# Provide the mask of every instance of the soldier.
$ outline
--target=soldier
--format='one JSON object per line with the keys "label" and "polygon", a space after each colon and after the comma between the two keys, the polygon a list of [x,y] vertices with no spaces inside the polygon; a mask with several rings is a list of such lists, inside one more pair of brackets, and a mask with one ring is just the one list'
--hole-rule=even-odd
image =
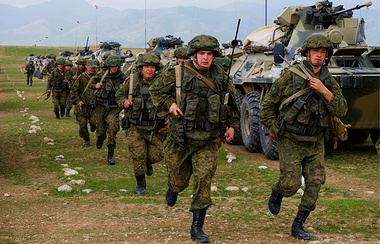
{"label": "soldier", "polygon": [[71,92],[71,99],[72,103],[75,107],[74,112],[78,119],[79,123],[79,136],[84,139],[83,147],[87,147],[90,146],[90,140],[89,135],[88,128],[87,124],[90,122],[91,132],[95,131],[96,126],[95,123],[94,118],[91,113],[93,109],[90,102],[92,97],[94,93],[94,89],[89,88],[90,80],[95,74],[98,64],[97,60],[91,60],[91,59],[87,61],[86,72],[82,73],[75,81],[72,87]]}
{"label": "soldier", "polygon": [[[331,41],[326,37],[319,35],[312,35],[306,39],[302,46],[301,54],[307,58],[302,64],[296,65],[294,73],[290,71],[286,71],[275,81],[262,104],[260,122],[270,129],[270,138],[278,142],[278,147],[280,163],[280,176],[278,181],[273,184],[268,206],[272,214],[277,215],[280,210],[283,196],[289,197],[295,194],[301,185],[301,177],[304,176],[306,187],[300,203],[296,217],[292,225],[291,234],[299,240],[311,240],[310,234],[304,230],[303,225],[310,212],[315,209],[317,200],[321,185],[325,183],[324,152],[324,140],[329,137],[327,127],[331,124],[330,114],[339,117],[345,116],[347,109],[347,103],[341,92],[339,85],[333,78],[324,64],[332,55],[333,50]],[[313,77],[309,79],[302,78],[302,69]]]}
{"label": "soldier", "polygon": [[115,96],[119,87],[123,82],[125,77],[120,68],[122,65],[122,61],[119,55],[108,55],[106,62],[108,68],[100,71],[95,76],[91,78],[91,83],[89,87],[96,90],[91,102],[91,104],[95,106],[94,114],[96,122],[96,133],[97,137],[96,148],[101,149],[105,139],[108,138],[107,146],[108,148],[108,154],[107,161],[109,165],[113,165],[116,163],[114,157],[114,151],[116,144],[116,133],[120,130],[119,119],[119,114],[121,110],[117,104]]}
{"label": "soldier", "polygon": [[[65,74],[65,79],[68,80],[69,84],[69,85],[70,90],[73,83],[74,85],[75,80],[83,73],[86,71],[86,67],[85,66],[87,62],[82,56],[81,58],[79,58],[77,62],[77,66],[72,66],[71,70]],[[69,95],[66,108],[66,117],[71,117],[70,115],[70,111],[72,108],[72,103]],[[77,117],[76,118],[78,124],[79,122],[79,121]]]}
{"label": "soldier", "polygon": [[27,76],[27,84],[28,86],[30,82],[30,86],[32,86],[33,78],[33,76],[35,69],[33,62],[33,60],[30,60],[28,64],[25,68]]}
{"label": "soldier", "polygon": [[[191,239],[201,243],[209,242],[209,238],[202,230],[207,210],[212,204],[211,195],[211,182],[217,166],[218,151],[221,145],[222,138],[228,142],[233,139],[234,129],[239,123],[239,111],[233,100],[236,92],[232,83],[226,83],[226,77],[221,67],[213,63],[213,58],[220,55],[219,43],[216,38],[206,35],[200,35],[193,38],[188,45],[188,55],[192,56],[192,60],[186,60],[182,65],[168,70],[157,78],[150,88],[152,100],[157,108],[164,111],[169,111],[169,125],[168,134],[164,143],[164,153],[168,175],[168,189],[166,193],[166,202],[168,206],[174,206],[179,192],[188,187],[190,178],[192,175],[194,187],[192,201],[190,210],[193,214],[193,222],[191,228]],[[221,122],[226,122],[229,127],[224,134],[221,129]],[[226,116],[227,103],[231,105],[230,114]]]}
{"label": "soldier", "polygon": [[56,57],[56,55],[52,54],[50,56],[49,54],[50,60],[49,59],[48,64],[43,68],[42,73],[44,75],[50,75],[57,66]]}
{"label": "soldier", "polygon": [[65,81],[64,75],[65,76],[66,69],[64,69],[65,62],[65,58],[59,58],[57,61],[57,65],[58,65],[52,72],[49,77],[46,90],[48,97],[52,91],[52,102],[54,105],[54,112],[56,116],[55,119],[60,119],[59,114],[60,111],[62,118],[65,114],[65,109],[66,105],[67,97],[69,93],[69,88],[67,80]]}
{"label": "soldier", "polygon": [[182,63],[186,60],[190,58],[189,57],[187,53],[187,48],[183,47],[180,47],[178,48],[174,51],[174,55],[176,59],[177,63],[177,64],[181,64]]}
{"label": "soldier", "polygon": [[219,57],[215,58],[215,63],[219,65],[223,68],[225,73],[228,74],[228,71],[230,67],[231,62],[229,61],[231,60],[226,57]]}
{"label": "soldier", "polygon": [[[137,184],[135,192],[136,195],[145,195],[146,186],[145,175],[150,176],[153,174],[153,169],[152,164],[163,160],[163,145],[162,147],[163,135],[157,134],[158,128],[164,126],[158,126],[160,121],[165,122],[158,116],[159,112],[154,106],[151,99],[149,91],[149,87],[154,80],[160,67],[160,59],[154,54],[146,53],[137,61],[137,72],[126,78],[125,82],[121,86],[117,94],[117,98],[119,106],[126,111],[125,116],[126,121],[121,124],[126,124],[128,128],[124,126],[126,130],[128,145],[134,164],[134,173],[136,178]],[[131,77],[134,78],[131,84]]]}

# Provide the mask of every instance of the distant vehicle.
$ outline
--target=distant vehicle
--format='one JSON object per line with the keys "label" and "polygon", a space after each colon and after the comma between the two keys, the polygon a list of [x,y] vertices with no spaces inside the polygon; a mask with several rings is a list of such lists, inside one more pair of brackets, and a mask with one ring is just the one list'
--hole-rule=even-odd
{"label": "distant vehicle", "polygon": [[[236,48],[230,74],[232,80],[237,90],[237,101],[241,106],[241,122],[234,142],[239,143],[240,137],[248,152],[263,152],[270,159],[278,159],[277,143],[269,138],[268,129],[259,123],[261,103],[275,79],[279,78],[284,69],[302,60],[299,50],[306,38],[311,35],[318,34],[327,36],[334,44],[334,52],[328,67],[331,73],[337,80],[348,103],[348,114],[341,120],[346,124],[351,124],[348,141],[359,143],[366,141],[369,134],[374,144],[379,140],[379,129],[380,125],[379,116],[380,107],[379,96],[380,72],[380,47],[371,47],[366,44],[364,36],[364,19],[353,18],[353,10],[371,6],[371,2],[345,10],[342,5],[332,6],[332,2],[324,0],[312,6],[294,6],[285,8],[279,15],[276,21],[277,26],[266,26],[255,31],[249,35],[245,41]],[[227,57],[230,53],[231,47],[228,42],[223,44]]]}

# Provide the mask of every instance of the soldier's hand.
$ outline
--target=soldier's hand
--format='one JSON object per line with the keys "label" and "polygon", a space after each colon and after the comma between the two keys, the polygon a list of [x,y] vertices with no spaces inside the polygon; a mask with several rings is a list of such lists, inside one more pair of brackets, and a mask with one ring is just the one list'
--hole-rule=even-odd
{"label": "soldier's hand", "polygon": [[271,139],[277,142],[278,142],[279,138],[278,139],[278,135],[273,134],[269,129],[269,135]]}
{"label": "soldier's hand", "polygon": [[70,82],[68,80],[64,80],[65,84],[66,83]]}
{"label": "soldier's hand", "polygon": [[130,108],[128,107],[132,106],[133,103],[128,101],[129,100],[125,100],[124,105],[123,103],[125,109],[126,108]]}
{"label": "soldier's hand", "polygon": [[325,86],[319,79],[313,77],[309,79],[310,85],[310,86],[321,94],[325,97],[327,101],[331,101],[333,95]]}
{"label": "soldier's hand", "polygon": [[77,75],[75,75],[71,78],[73,79],[77,79]]}
{"label": "soldier's hand", "polygon": [[224,138],[227,143],[231,141],[232,139],[233,141],[234,135],[234,129],[233,127],[229,127],[224,134]]}
{"label": "soldier's hand", "polygon": [[96,89],[100,89],[102,87],[102,83],[97,83],[96,85]]}
{"label": "soldier's hand", "polygon": [[177,105],[178,104],[174,103],[170,106],[169,111],[169,113],[174,114],[172,115],[178,116],[179,114],[183,116],[183,113]]}
{"label": "soldier's hand", "polygon": [[83,101],[79,101],[77,105],[77,106],[81,107],[84,103]]}

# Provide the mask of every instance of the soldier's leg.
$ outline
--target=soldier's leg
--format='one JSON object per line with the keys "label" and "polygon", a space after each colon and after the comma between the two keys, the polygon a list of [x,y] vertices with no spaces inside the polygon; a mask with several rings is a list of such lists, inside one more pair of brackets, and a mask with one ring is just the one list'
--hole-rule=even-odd
{"label": "soldier's leg", "polygon": [[302,162],[305,156],[304,157],[303,150],[306,148],[299,145],[286,138],[282,137],[278,144],[278,149],[280,157],[280,175],[278,183],[274,184],[272,188],[276,192],[286,197],[290,197],[296,193],[301,185],[302,171]]}
{"label": "soldier's leg", "polygon": [[59,94],[57,94],[53,89],[52,97],[52,101],[54,109],[55,117],[56,115],[55,119],[59,119],[60,118],[59,113]]}
{"label": "soldier's leg", "polygon": [[305,190],[303,195],[301,201],[299,208],[300,211],[307,211],[309,212],[315,210],[316,204],[321,185],[325,183],[325,165],[324,158],[325,150],[323,140],[314,148],[310,149],[310,156],[305,159],[303,165],[303,175],[305,179]]}
{"label": "soldier's leg", "polygon": [[136,176],[141,175],[145,175],[147,171],[146,162],[148,153],[147,152],[147,144],[136,125],[132,124],[131,124],[129,128],[127,130],[127,141],[130,154],[134,164],[134,173]]}
{"label": "soldier's leg", "polygon": [[107,113],[107,109],[102,106],[97,106],[94,111],[92,115],[93,116],[93,121],[96,121],[96,131],[97,141],[96,145],[98,149],[101,149],[103,144],[103,142],[106,138],[107,125],[106,122],[105,117]]}
{"label": "soldier's leg", "polygon": [[152,140],[150,142],[150,133],[146,133],[146,139],[148,143],[148,156],[146,164],[147,166],[147,175],[150,176],[153,174],[153,168],[152,164],[162,161],[164,157],[163,152],[163,136],[157,133],[153,136]]}
{"label": "soldier's leg", "polygon": [[212,205],[211,196],[211,182],[217,168],[218,150],[221,146],[221,142],[219,138],[215,140],[208,142],[204,147],[200,148],[192,154],[193,183],[193,194],[191,206],[190,211],[205,209]]}
{"label": "soldier's leg", "polygon": [[63,90],[60,97],[59,101],[60,107],[60,111],[61,117],[64,117],[65,113],[66,103],[68,94],[66,90]]}
{"label": "soldier's leg", "polygon": [[115,109],[111,109],[106,117],[107,130],[106,131],[108,139],[107,144],[107,146],[111,145],[115,147],[116,145],[116,135],[117,133],[120,129],[119,114],[121,110],[118,108],[113,108]]}

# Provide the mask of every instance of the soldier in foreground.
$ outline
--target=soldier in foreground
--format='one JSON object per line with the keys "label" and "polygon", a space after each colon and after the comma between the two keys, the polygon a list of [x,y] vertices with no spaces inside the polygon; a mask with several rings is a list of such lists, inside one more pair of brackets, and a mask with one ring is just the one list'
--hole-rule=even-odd
{"label": "soldier in foreground", "polygon": [[33,80],[33,76],[35,69],[35,67],[33,63],[33,60],[30,60],[28,64],[25,68],[27,77],[27,85],[33,86],[32,85]]}
{"label": "soldier in foreground", "polygon": [[74,112],[78,119],[79,123],[79,136],[84,139],[83,147],[87,147],[90,146],[90,141],[88,129],[88,122],[91,128],[91,132],[95,131],[96,126],[92,112],[93,108],[90,103],[92,97],[94,93],[94,89],[89,88],[90,82],[90,78],[94,76],[97,68],[97,60],[91,60],[91,59],[87,61],[86,72],[82,73],[75,81],[72,87],[71,92],[71,101],[73,105],[76,105]]}
{"label": "soldier in foreground", "polygon": [[97,138],[96,147],[101,150],[104,140],[108,138],[107,144],[108,150],[107,164],[112,165],[116,164],[114,157],[114,151],[116,144],[116,133],[120,130],[119,119],[119,114],[121,110],[117,104],[115,96],[119,87],[123,82],[125,77],[120,68],[122,65],[122,61],[119,55],[111,55],[107,57],[106,64],[108,68],[100,71],[93,77],[91,79],[89,88],[94,89],[95,93],[91,101],[91,105],[96,107],[93,112],[95,117],[94,118],[96,122],[96,132]]}
{"label": "soldier in foreground", "polygon": [[43,69],[42,72],[43,75],[50,75],[57,66],[56,57],[56,55],[52,54],[50,55],[49,56],[50,59],[47,64]]}
{"label": "soldier in foreground", "polygon": [[145,174],[150,177],[153,173],[153,169],[152,164],[163,160],[163,136],[157,132],[162,127],[164,120],[159,116],[159,112],[154,106],[149,91],[149,87],[156,77],[157,72],[160,67],[160,60],[155,54],[146,53],[137,61],[137,71],[128,77],[120,88],[117,94],[118,103],[120,108],[125,109],[125,116],[122,122],[123,126],[126,131],[128,145],[134,164],[134,173],[136,178],[137,184],[135,192],[136,195],[145,195],[146,185]]}
{"label": "soldier in foreground", "polygon": [[[156,107],[164,111],[170,111],[168,135],[164,143],[164,153],[168,174],[168,189],[166,193],[166,202],[168,206],[174,206],[179,192],[188,187],[191,175],[193,179],[193,196],[190,210],[193,214],[193,221],[190,232],[192,240],[203,243],[209,242],[209,237],[202,231],[207,209],[212,205],[211,195],[211,182],[217,167],[218,151],[221,145],[222,139],[228,142],[234,138],[234,129],[239,123],[239,112],[233,100],[236,92],[232,83],[226,83],[226,77],[221,67],[213,63],[213,58],[220,55],[219,43],[216,38],[206,35],[200,35],[193,38],[188,45],[188,55],[192,56],[192,60],[186,60],[182,66],[177,66],[160,75],[152,85],[150,89],[153,102]],[[222,121],[229,126],[225,133],[221,129]],[[230,114],[226,115],[227,105],[231,105]]]}
{"label": "soldier in foreground", "polygon": [[[304,176],[306,188],[302,197],[295,220],[292,225],[291,234],[299,240],[311,240],[310,234],[306,232],[303,225],[310,212],[315,209],[321,185],[325,183],[324,152],[324,142],[328,135],[328,128],[331,124],[330,115],[342,117],[347,113],[347,103],[341,92],[339,85],[333,78],[324,64],[332,55],[333,50],[331,41],[326,36],[314,35],[306,39],[302,47],[301,53],[306,59],[303,63],[295,66],[298,72],[308,72],[313,78],[305,79],[295,72],[285,71],[273,84],[262,105],[260,122],[270,129],[270,138],[278,142],[278,147],[280,163],[280,176],[278,181],[273,184],[268,206],[272,214],[277,215],[280,211],[282,198],[294,195],[301,185],[301,177]],[[293,100],[288,98],[293,96]]]}
{"label": "soldier in foreground", "polygon": [[49,77],[47,84],[46,90],[48,97],[52,92],[52,102],[54,106],[55,119],[60,119],[60,114],[62,118],[65,114],[66,103],[69,92],[69,88],[67,80],[65,80],[65,74],[66,70],[64,67],[65,63],[65,59],[60,57],[57,61],[57,66],[52,72]]}

